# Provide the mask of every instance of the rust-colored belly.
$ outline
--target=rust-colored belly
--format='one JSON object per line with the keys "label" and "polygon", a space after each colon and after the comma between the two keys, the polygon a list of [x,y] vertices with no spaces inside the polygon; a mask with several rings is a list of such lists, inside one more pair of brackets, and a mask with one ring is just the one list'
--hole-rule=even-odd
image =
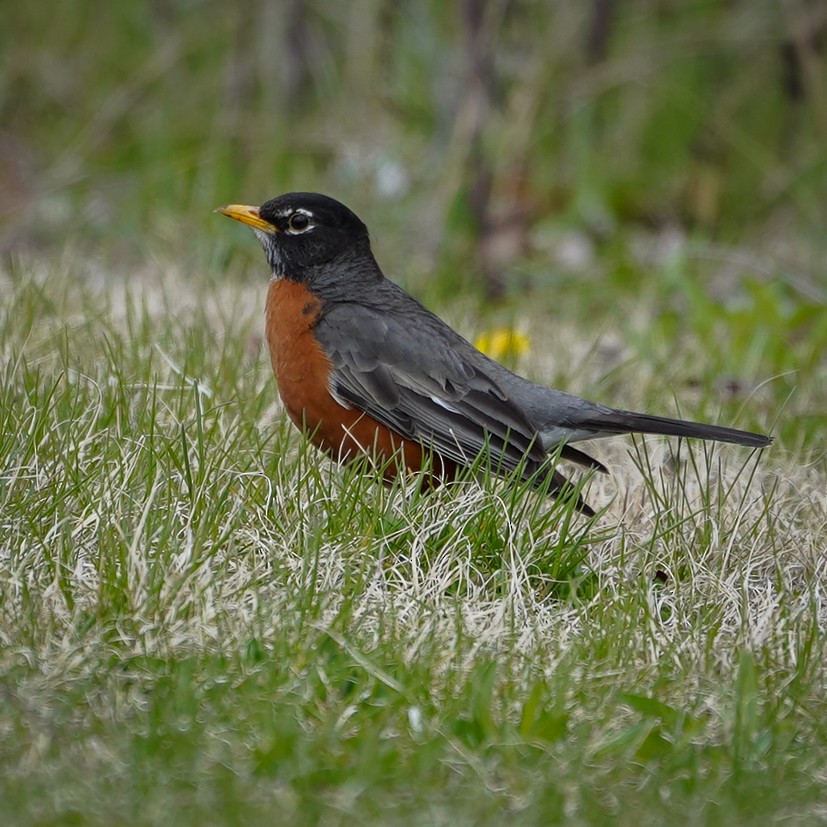
{"label": "rust-colored belly", "polygon": [[[330,362],[314,336],[313,329],[321,311],[321,302],[302,284],[283,278],[272,280],[269,287],[266,308],[266,337],[281,399],[292,421],[319,447],[340,461],[348,461],[363,454],[371,456],[377,464],[384,466],[385,479],[392,479],[398,472],[400,465],[413,472],[420,471],[423,459],[423,447],[418,443],[407,439],[378,422],[360,410],[341,406],[329,393]],[[455,464],[434,458],[433,474],[441,481],[454,476],[456,472]]]}

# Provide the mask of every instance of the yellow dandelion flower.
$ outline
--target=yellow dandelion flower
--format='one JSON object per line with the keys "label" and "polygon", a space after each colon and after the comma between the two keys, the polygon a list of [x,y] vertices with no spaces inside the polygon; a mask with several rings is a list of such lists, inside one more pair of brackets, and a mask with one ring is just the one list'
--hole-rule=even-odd
{"label": "yellow dandelion flower", "polygon": [[521,332],[510,328],[498,328],[482,332],[475,340],[475,346],[493,359],[500,360],[508,358],[513,359],[528,352],[531,346],[531,342],[528,336]]}

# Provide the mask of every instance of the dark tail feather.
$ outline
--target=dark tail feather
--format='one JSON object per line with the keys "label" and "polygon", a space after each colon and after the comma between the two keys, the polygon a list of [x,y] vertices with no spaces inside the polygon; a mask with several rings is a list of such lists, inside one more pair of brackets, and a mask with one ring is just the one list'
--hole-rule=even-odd
{"label": "dark tail feather", "polygon": [[560,456],[561,458],[588,468],[596,470],[602,473],[608,473],[608,469],[602,463],[568,444],[564,444],[560,450]]}
{"label": "dark tail feather", "polygon": [[530,477],[523,478],[534,488],[540,488],[547,486],[546,494],[555,498],[564,497],[573,500],[575,509],[580,513],[588,517],[596,516],[594,510],[585,502],[574,484],[555,468],[548,463],[542,469],[536,472]]}
{"label": "dark tail feather", "polygon": [[772,442],[772,438],[764,435],[726,427],[669,418],[620,410],[610,410],[585,417],[576,424],[605,433],[638,433],[685,437],[716,441],[760,448],[768,446]]}
{"label": "dark tail feather", "polygon": [[575,509],[580,513],[587,517],[591,517],[595,516],[595,512],[585,501],[570,480],[556,469],[552,472],[551,483],[548,490],[549,495],[556,497],[567,497],[573,500]]}
{"label": "dark tail feather", "polygon": [[[772,437],[727,427],[613,409],[602,409],[595,413],[578,417],[571,427],[593,429],[596,435],[638,433],[694,438],[729,443],[762,449],[772,443]],[[593,517],[596,513],[582,498],[570,480],[553,467],[548,467],[547,474],[543,470],[536,472],[531,481],[534,487],[539,488],[547,484],[549,496],[573,498],[576,510],[588,517]],[[603,464],[568,443],[559,448],[561,458],[601,472],[608,472]]]}

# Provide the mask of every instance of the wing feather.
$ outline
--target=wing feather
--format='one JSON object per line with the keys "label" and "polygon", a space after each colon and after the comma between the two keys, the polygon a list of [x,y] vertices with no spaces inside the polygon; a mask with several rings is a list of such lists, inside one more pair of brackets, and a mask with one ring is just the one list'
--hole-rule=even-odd
{"label": "wing feather", "polygon": [[409,438],[421,441],[446,458],[467,464],[487,448],[500,472],[512,471],[523,461],[527,475],[535,473],[546,459],[536,428],[522,410],[490,377],[476,369],[462,354],[468,343],[457,335],[457,347],[447,347],[423,326],[417,329],[404,327],[395,316],[380,313],[362,305],[350,304],[330,306],[318,323],[315,332],[332,362],[331,391],[335,397],[367,413],[379,422]]}

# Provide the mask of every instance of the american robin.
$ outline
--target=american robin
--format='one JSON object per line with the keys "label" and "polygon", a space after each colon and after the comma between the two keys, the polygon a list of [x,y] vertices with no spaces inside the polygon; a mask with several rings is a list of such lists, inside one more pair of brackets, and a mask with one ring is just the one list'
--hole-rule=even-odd
{"label": "american robin", "polygon": [[[257,207],[232,204],[216,210],[253,228],[263,248],[272,271],[266,305],[266,336],[281,398],[292,421],[319,447],[344,462],[366,453],[381,463],[388,480],[403,468],[418,473],[428,458],[430,479],[436,484],[451,479],[482,454],[493,472],[503,475],[519,469],[526,481],[547,482],[551,494],[571,491],[570,483],[550,462],[548,454],[559,447],[561,458],[605,472],[601,464],[570,444],[579,440],[633,432],[701,438],[759,448],[770,444],[771,438],[757,433],[610,408],[531,382],[489,358],[385,276],[374,258],[366,226],[348,207],[324,195],[300,192],[282,195]],[[583,513],[594,514],[587,504],[577,498],[576,505]]]}

